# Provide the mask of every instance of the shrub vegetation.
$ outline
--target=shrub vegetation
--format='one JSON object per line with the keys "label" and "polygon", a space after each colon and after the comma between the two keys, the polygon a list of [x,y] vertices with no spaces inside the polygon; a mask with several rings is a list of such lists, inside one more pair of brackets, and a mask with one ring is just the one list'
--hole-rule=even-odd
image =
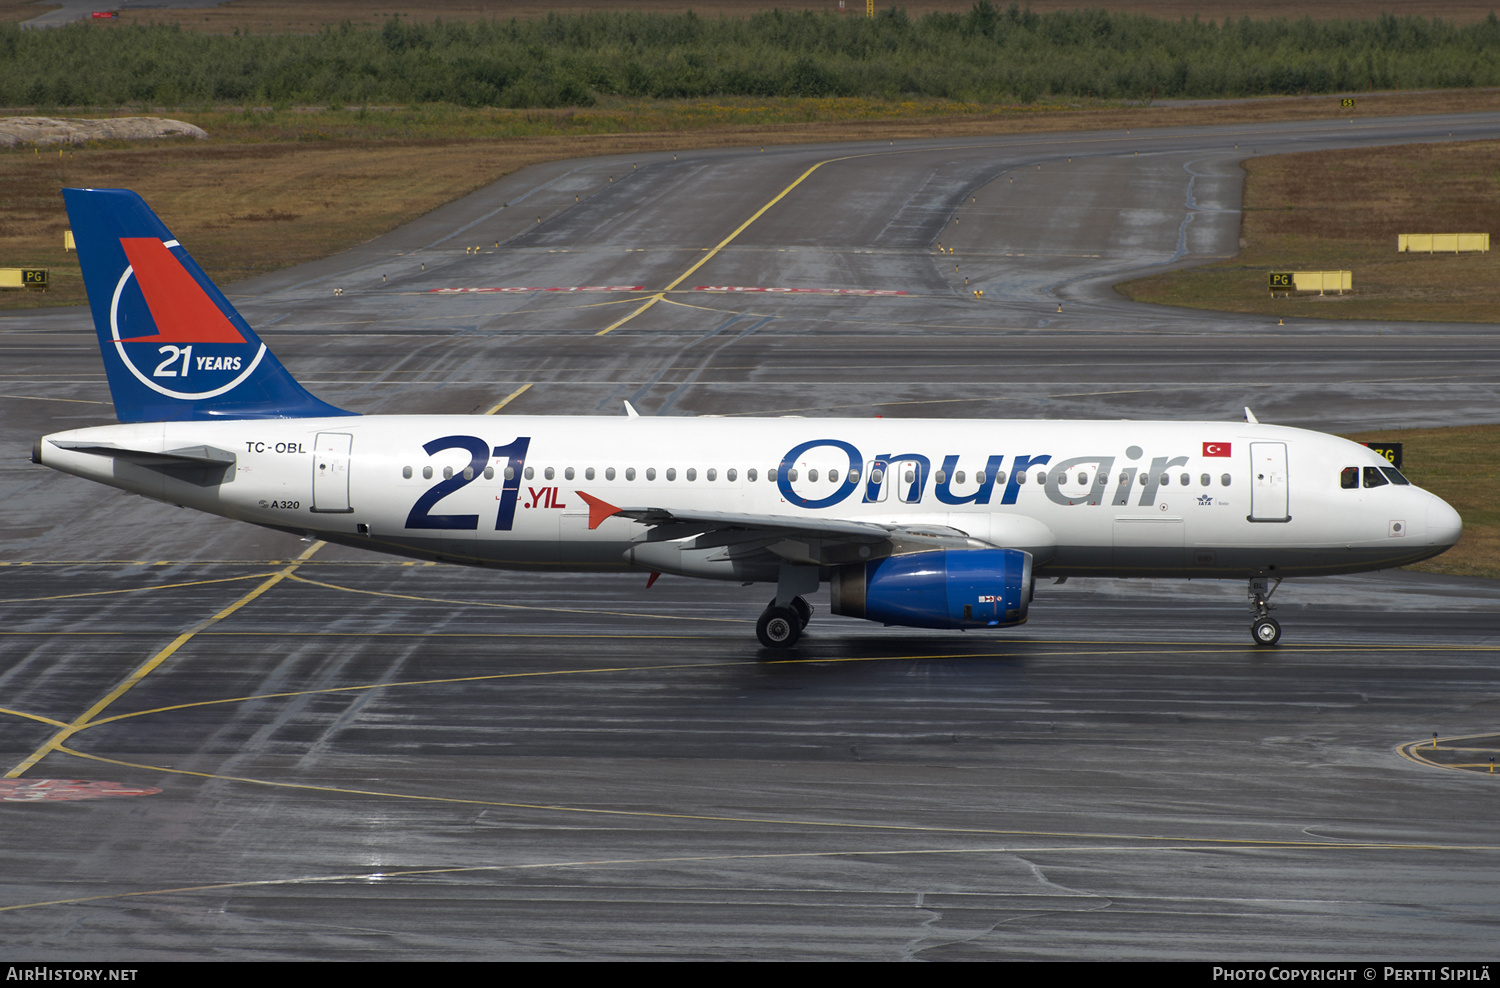
{"label": "shrub vegetation", "polygon": [[743,19],[627,12],[590,13],[526,20],[414,23],[394,17],[378,30],[344,25],[308,35],[201,34],[172,25],[97,27],[87,22],[39,32],[0,23],[0,106],[64,107],[139,104],[370,105],[442,102],[472,107],[536,108],[591,105],[600,95],[656,99],[719,97],[920,97],[985,102],[1053,96],[1113,99],[1226,97],[1415,88],[1500,86],[1500,22],[1494,17],[1469,25],[1384,14],[1369,20],[1169,20],[1097,10],[1040,13],[981,0],[967,14],[933,13],[915,20],[896,7],[869,18],[810,12],[765,11]]}

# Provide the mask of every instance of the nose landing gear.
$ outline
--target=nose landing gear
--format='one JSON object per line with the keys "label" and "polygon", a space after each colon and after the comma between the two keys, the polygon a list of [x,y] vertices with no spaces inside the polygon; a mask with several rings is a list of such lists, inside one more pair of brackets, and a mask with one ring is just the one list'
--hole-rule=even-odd
{"label": "nose landing gear", "polygon": [[1276,578],[1273,585],[1266,577],[1256,577],[1249,581],[1250,610],[1253,617],[1250,629],[1253,642],[1258,646],[1267,647],[1276,646],[1281,635],[1281,629],[1279,623],[1269,616],[1269,611],[1276,606],[1268,602],[1282,582],[1282,578]]}

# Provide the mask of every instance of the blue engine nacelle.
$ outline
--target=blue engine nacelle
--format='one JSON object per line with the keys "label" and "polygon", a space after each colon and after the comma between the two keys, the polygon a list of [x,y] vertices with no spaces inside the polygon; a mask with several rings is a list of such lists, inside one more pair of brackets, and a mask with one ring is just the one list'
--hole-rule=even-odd
{"label": "blue engine nacelle", "polygon": [[1032,593],[1032,556],[1028,552],[1010,549],[948,549],[893,556],[876,561],[839,567],[830,577],[831,613],[879,621],[885,624],[938,629],[1000,627],[1024,623]]}

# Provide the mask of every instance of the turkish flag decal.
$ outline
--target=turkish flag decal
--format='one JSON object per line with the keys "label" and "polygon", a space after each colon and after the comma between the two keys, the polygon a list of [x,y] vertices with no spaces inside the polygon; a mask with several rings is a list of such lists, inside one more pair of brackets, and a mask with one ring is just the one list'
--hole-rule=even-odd
{"label": "turkish flag decal", "polygon": [[1205,457],[1231,457],[1231,443],[1205,442],[1203,444],[1202,455]]}

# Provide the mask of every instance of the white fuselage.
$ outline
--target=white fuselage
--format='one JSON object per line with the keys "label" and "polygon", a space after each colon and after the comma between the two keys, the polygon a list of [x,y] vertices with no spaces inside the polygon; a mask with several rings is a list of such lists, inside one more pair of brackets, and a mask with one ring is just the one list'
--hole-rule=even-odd
{"label": "white fuselage", "polygon": [[[355,416],[338,418],[157,423],[103,426],[47,436],[36,454],[47,466],[142,495],[247,522],[385,552],[473,565],[664,570],[725,579],[776,580],[776,570],[714,552],[669,554],[641,549],[647,540],[691,539],[692,531],[658,532],[622,516],[608,517],[592,528],[584,493],[615,506],[868,522],[959,531],[980,542],[1032,552],[1038,575],[1289,576],[1337,573],[1396,566],[1437,554],[1458,540],[1460,518],[1443,500],[1412,485],[1342,486],[1341,471],[1389,465],[1373,451],[1343,439],[1292,428],[1247,423],[590,417]],[[152,465],[139,454],[199,448],[233,455],[233,464],[217,469]]]}

